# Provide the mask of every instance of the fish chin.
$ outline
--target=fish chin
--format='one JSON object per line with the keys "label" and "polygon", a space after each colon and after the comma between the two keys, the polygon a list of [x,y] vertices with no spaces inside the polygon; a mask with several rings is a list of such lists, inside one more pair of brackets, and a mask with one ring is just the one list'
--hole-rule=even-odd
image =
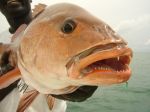
{"label": "fish chin", "polygon": [[65,81],[61,81],[61,79],[59,79],[56,77],[51,77],[52,75],[48,74],[50,75],[44,75],[39,74],[37,70],[36,71],[34,67],[30,68],[27,68],[25,65],[25,64],[19,55],[18,56],[18,60],[19,58],[18,65],[19,69],[22,75],[22,77],[26,84],[32,87],[38,91],[43,94],[53,94],[57,95],[62,94],[67,94],[71,93],[75,91],[80,87],[76,86],[72,86],[66,82]]}
{"label": "fish chin", "polygon": [[[106,47],[96,46],[89,49],[77,55],[71,60],[67,63],[68,73],[70,80],[73,80],[77,83],[75,84],[84,85],[92,85],[96,86],[103,85],[117,84],[120,83],[127,82],[130,77],[131,73],[131,69],[129,67],[130,62],[132,55],[132,50],[129,48],[124,44],[118,44],[112,45],[110,44],[105,46],[108,46]],[[111,47],[109,49],[108,45],[109,46]]]}

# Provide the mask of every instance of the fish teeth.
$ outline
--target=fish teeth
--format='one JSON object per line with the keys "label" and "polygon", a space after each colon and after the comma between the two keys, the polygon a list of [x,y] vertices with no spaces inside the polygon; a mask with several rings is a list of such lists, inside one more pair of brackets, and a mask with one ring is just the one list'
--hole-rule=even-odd
{"label": "fish teeth", "polygon": [[78,63],[79,61],[79,57],[75,57],[74,61],[75,59],[75,63]]}
{"label": "fish teeth", "polygon": [[125,72],[127,70],[124,69],[122,70],[116,70],[117,73],[121,72]]}
{"label": "fish teeth", "polygon": [[121,57],[117,57],[118,62],[120,58]]}
{"label": "fish teeth", "polygon": [[114,70],[112,68],[103,66],[92,66],[94,67],[89,67],[81,71],[81,72],[85,74],[93,72],[93,70]]}
{"label": "fish teeth", "polygon": [[118,44],[117,49],[121,49],[121,46],[119,45]]}

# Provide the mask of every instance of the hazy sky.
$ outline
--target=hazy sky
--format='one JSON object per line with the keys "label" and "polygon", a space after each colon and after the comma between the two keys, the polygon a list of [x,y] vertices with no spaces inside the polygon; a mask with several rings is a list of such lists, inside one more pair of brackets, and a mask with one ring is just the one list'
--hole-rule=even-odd
{"label": "hazy sky", "polygon": [[[32,0],[32,6],[38,3],[46,3],[47,5],[51,5],[57,3],[66,2],[73,3],[79,5],[87,10],[110,25],[112,27],[120,34],[126,37],[130,44],[136,48],[134,44],[138,44],[139,45],[143,44],[150,47],[150,35],[149,31],[150,27],[150,0]],[[8,25],[4,17],[0,14],[0,32],[4,31],[4,30],[8,29]],[[143,40],[141,43],[141,39]],[[137,42],[135,43],[135,39]],[[147,46],[146,50],[148,48]]]}
{"label": "hazy sky", "polygon": [[[125,20],[135,19],[143,16],[148,15],[150,14],[150,6],[149,8],[150,1],[148,0],[32,0],[32,7],[35,4],[42,3],[46,3],[47,5],[51,5],[56,3],[67,2],[76,4],[81,6],[88,10],[92,13],[98,17],[102,19],[112,26],[115,27],[121,22]],[[5,19],[0,14],[0,20],[1,18],[0,25],[1,27],[0,31],[1,31],[7,28]]]}

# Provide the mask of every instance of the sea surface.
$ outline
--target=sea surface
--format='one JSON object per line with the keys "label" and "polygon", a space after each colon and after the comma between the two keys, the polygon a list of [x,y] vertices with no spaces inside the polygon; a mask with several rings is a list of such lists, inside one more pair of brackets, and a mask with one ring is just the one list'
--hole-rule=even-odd
{"label": "sea surface", "polygon": [[124,83],[124,84],[110,86],[104,87],[99,87],[98,89],[92,97],[85,101],[80,103],[79,102],[73,103],[75,102],[68,102],[68,107],[67,112],[150,112],[150,53],[134,53],[134,54],[131,65],[132,71],[132,75],[129,81],[128,80],[128,85]]}

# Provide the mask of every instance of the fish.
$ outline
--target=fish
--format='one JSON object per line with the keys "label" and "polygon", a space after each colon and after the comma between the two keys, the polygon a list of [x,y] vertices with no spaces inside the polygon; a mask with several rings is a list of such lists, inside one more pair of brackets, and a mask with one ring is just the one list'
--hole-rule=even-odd
{"label": "fish", "polygon": [[11,48],[12,52],[16,53],[16,59],[17,66],[15,70],[18,69],[18,73],[25,82],[25,83],[33,88],[40,93],[45,94],[53,94],[55,95],[68,94],[72,93],[82,86],[97,86],[117,84],[123,83],[128,81],[131,75],[131,70],[129,66],[132,58],[133,53],[131,48],[129,48],[127,42],[119,35],[107,24],[98,18],[94,16],[84,9],[79,6],[67,3],[61,3],[46,7],[30,24],[29,24],[25,30],[21,32],[19,36],[13,41]]}

